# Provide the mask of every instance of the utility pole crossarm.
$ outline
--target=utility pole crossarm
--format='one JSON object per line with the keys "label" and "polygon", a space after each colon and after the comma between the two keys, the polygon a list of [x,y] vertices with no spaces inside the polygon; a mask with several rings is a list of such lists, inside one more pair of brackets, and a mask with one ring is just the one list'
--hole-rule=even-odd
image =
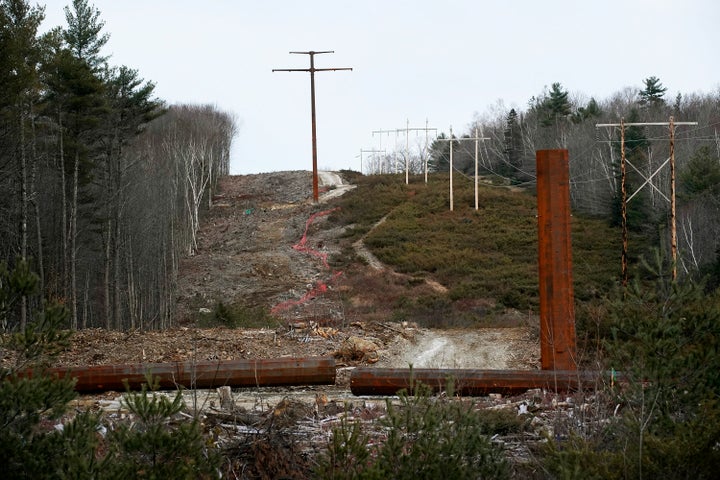
{"label": "utility pole crossarm", "polygon": [[[671,115],[668,122],[647,122],[625,123],[623,118],[620,123],[612,123],[596,124],[596,128],[607,127],[621,127],[621,190],[622,194],[621,205],[623,243],[622,260],[622,276],[623,286],[627,286],[627,269],[628,235],[626,204],[648,184],[662,196],[670,202],[671,208],[670,222],[671,236],[672,276],[673,282],[677,277],[677,243],[676,216],[675,155],[674,151],[675,135],[675,127],[679,125],[697,126],[699,122],[676,122]],[[670,152],[670,157],[648,177],[643,174],[625,158],[625,129],[629,126],[663,126],[669,128]],[[670,198],[664,195],[652,182],[653,177],[668,163],[670,164]],[[633,194],[627,197],[625,164],[629,165],[646,180]]]}
{"label": "utility pole crossarm", "polygon": [[302,69],[273,69],[272,72],[308,72],[329,71],[334,71],[347,70],[351,71],[354,70],[350,67],[342,67],[338,68],[324,68]]}
{"label": "utility pole crossarm", "polygon": [[480,141],[491,140],[491,137],[478,136],[478,129],[476,128],[474,137],[453,138],[452,132],[452,128],[450,128],[450,134],[449,138],[441,139],[436,139],[439,141],[446,141],[451,142],[450,145],[450,199],[451,211],[453,208],[452,175],[452,142],[455,141],[459,142],[471,140],[475,142],[475,170],[474,181],[475,203],[475,210],[479,210],[478,183],[479,174],[478,171],[478,142]]}
{"label": "utility pole crossarm", "polygon": [[384,153],[385,151],[386,150],[368,149],[362,149],[361,147],[359,156],[360,158],[360,173],[363,173],[363,154],[366,153]]}
{"label": "utility pole crossarm", "polygon": [[315,101],[315,87],[314,76],[315,72],[324,71],[337,71],[348,70],[352,71],[352,68],[347,67],[335,68],[323,68],[317,69],[314,65],[314,54],[334,53],[334,51],[291,51],[290,54],[304,54],[310,56],[310,68],[304,69],[273,69],[272,72],[309,72],[311,83],[311,115],[312,141],[313,181],[313,198],[314,202],[319,202],[317,155],[316,124]]}
{"label": "utility pole crossarm", "polygon": [[306,54],[311,55],[318,54],[335,53],[335,51],[291,51],[288,53],[293,54]]}
{"label": "utility pole crossarm", "polygon": [[[623,125],[626,127],[631,126],[669,126],[671,122],[641,122],[639,123],[617,123],[595,124],[596,128],[605,127],[619,127]],[[698,122],[673,122],[674,126],[681,125],[689,125],[694,126],[698,125]]]}

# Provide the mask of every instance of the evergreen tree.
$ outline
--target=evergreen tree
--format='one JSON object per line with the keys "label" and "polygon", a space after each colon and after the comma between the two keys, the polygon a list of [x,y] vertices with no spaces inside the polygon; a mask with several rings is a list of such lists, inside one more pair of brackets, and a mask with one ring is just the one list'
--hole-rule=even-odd
{"label": "evergreen tree", "polygon": [[519,167],[521,163],[522,149],[522,144],[520,128],[518,121],[518,115],[515,109],[511,109],[506,118],[506,127],[504,131],[504,148],[503,152],[506,156],[508,165],[512,167]]}
{"label": "evergreen tree", "polygon": [[591,98],[585,107],[579,107],[576,112],[572,115],[572,119],[574,123],[580,123],[586,120],[602,116],[602,111],[599,106],[597,102],[594,98]]}
{"label": "evergreen tree", "polygon": [[[445,133],[441,133],[433,142],[430,147],[430,157],[428,163],[429,170],[435,172],[448,172],[450,163],[450,143],[449,138]],[[458,151],[459,143],[453,134],[453,152],[454,160]]]}
{"label": "evergreen tree", "polygon": [[122,328],[121,321],[123,314],[121,292],[126,275],[121,275],[121,239],[123,235],[122,227],[129,222],[123,221],[128,200],[128,178],[130,170],[139,162],[126,153],[126,148],[147,123],[158,116],[161,111],[161,103],[152,97],[155,85],[150,82],[144,83],[136,71],[124,66],[107,70],[104,77],[105,96],[109,109],[99,130],[103,153],[98,158],[97,185],[100,187],[97,192],[99,207],[94,210],[95,221],[102,225],[98,232],[100,241],[103,245],[104,263],[103,287],[105,322],[105,328]]}
{"label": "evergreen tree", "polygon": [[109,39],[109,34],[100,34],[105,23],[99,20],[100,11],[88,4],[87,0],[73,0],[72,7],[68,6],[64,9],[68,26],[62,34],[74,57],[85,61],[94,71],[98,69],[106,62],[107,58],[100,55],[100,51]]}
{"label": "evergreen tree", "polygon": [[0,258],[12,259],[15,255],[28,256],[28,242],[29,205],[32,192],[29,191],[29,173],[35,160],[32,155],[30,125],[40,87],[38,79],[37,66],[40,59],[40,47],[36,37],[38,28],[44,16],[42,9],[30,7],[24,0],[2,0],[0,4],[0,178],[0,197],[7,200],[0,207],[0,253],[5,253]]}
{"label": "evergreen tree", "polygon": [[[61,431],[51,427],[67,410],[68,402],[75,397],[72,378],[59,379],[46,375],[45,369],[67,345],[68,333],[60,329],[66,325],[68,313],[64,306],[56,303],[47,303],[36,313],[23,332],[3,332],[0,338],[0,355],[14,360],[0,366],[0,464],[5,478],[69,478],[90,478],[94,459],[95,429],[97,425],[90,414],[80,414]],[[19,261],[11,271],[0,261],[0,325],[12,324],[9,317],[22,297],[31,297],[39,294],[39,277],[29,269],[27,262]]]}
{"label": "evergreen tree", "polygon": [[199,419],[188,420],[177,416],[185,407],[181,391],[172,400],[155,392],[158,379],[148,378],[148,384],[143,384],[140,392],[128,392],[122,402],[136,418],[135,422],[122,424],[109,435],[110,451],[104,463],[104,477],[111,479],[145,478],[152,479],[174,478],[179,479],[192,479],[217,478],[220,459],[216,451],[206,448],[202,435]]}
{"label": "evergreen tree", "polygon": [[665,101],[663,97],[667,89],[663,86],[658,78],[654,76],[651,76],[644,80],[645,88],[639,92],[640,99],[639,102],[642,105],[646,105],[651,107],[664,105]]}
{"label": "evergreen tree", "polygon": [[[206,447],[198,420],[178,419],[171,421],[184,407],[180,391],[172,401],[155,393],[150,394],[146,385],[141,392],[127,394],[123,403],[138,420],[130,424],[121,424],[101,442],[98,432],[101,428],[101,417],[84,411],[65,423],[59,421],[68,410],[69,402],[75,398],[74,379],[68,377],[61,379],[48,375],[46,369],[68,345],[69,333],[65,328],[69,317],[67,309],[59,303],[46,303],[22,332],[2,331],[0,337],[0,353],[7,361],[0,366],[0,463],[4,477],[15,479],[96,478],[120,479],[135,478],[176,478],[181,479],[216,478],[220,459],[215,451]],[[21,298],[39,294],[39,280],[24,261],[19,261],[11,271],[0,261],[0,325],[8,326],[10,317]]]}
{"label": "evergreen tree", "polygon": [[673,115],[678,116],[682,113],[683,97],[681,93],[677,93],[673,107]]}
{"label": "evergreen tree", "polygon": [[553,114],[554,116],[565,117],[571,113],[571,106],[568,97],[568,92],[563,89],[560,83],[557,82],[552,84],[549,96],[549,109]]}
{"label": "evergreen tree", "polygon": [[638,280],[630,286],[624,299],[614,305],[611,313],[614,320],[613,335],[606,344],[613,368],[623,372],[628,383],[622,394],[622,401],[627,407],[621,429],[624,434],[616,437],[634,453],[626,456],[633,459],[632,467],[648,478],[677,478],[681,468],[683,478],[714,478],[720,465],[720,452],[716,449],[720,434],[720,356],[716,355],[720,347],[720,303],[716,293],[708,297],[699,283],[672,281],[662,258],[657,253],[654,264],[645,263],[647,274],[655,283],[655,288],[645,288]]}
{"label": "evergreen tree", "polygon": [[568,438],[548,442],[543,464],[553,478],[613,478],[714,479],[720,466],[720,452],[717,447],[720,436],[720,357],[717,353],[720,348],[720,299],[717,292],[708,295],[698,283],[672,281],[665,261],[658,254],[652,267],[647,262],[643,280],[637,279],[621,292],[616,292],[608,313],[612,323],[611,336],[603,343],[609,362],[608,368],[622,373],[622,385],[608,391],[613,404],[622,405],[621,409],[603,421],[604,426],[594,429],[583,429]]}
{"label": "evergreen tree", "polygon": [[720,159],[709,146],[702,146],[694,154],[679,175],[680,187],[683,193],[689,198],[698,197],[708,194],[716,197],[720,197]]}
{"label": "evergreen tree", "polygon": [[557,82],[552,84],[549,94],[542,102],[542,109],[544,113],[544,117],[541,122],[543,126],[549,126],[556,125],[559,120],[566,118],[571,114],[571,105],[568,99],[569,93],[563,89],[561,83]]}

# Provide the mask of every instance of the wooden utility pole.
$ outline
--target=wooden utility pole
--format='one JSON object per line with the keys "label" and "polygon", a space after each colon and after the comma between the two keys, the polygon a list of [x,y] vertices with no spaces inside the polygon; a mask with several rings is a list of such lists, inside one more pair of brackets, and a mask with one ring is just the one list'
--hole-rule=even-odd
{"label": "wooden utility pole", "polygon": [[[475,132],[475,137],[461,138],[454,139],[459,142],[465,140],[475,140],[475,177],[474,181],[475,187],[475,210],[479,210],[478,179],[479,175],[478,174],[478,142],[481,141],[490,140],[490,138],[478,136],[478,130],[476,127]],[[450,139],[441,139],[439,140],[450,141],[450,210],[453,211],[453,142],[452,127],[450,127]]]}
{"label": "wooden utility pole", "polygon": [[334,53],[334,51],[291,51],[290,54],[305,54],[310,56],[310,69],[273,69],[272,72],[309,72],[311,80],[311,116],[312,138],[313,184],[313,198],[314,202],[318,202],[319,198],[318,179],[317,156],[316,123],[315,96],[315,90],[314,73],[320,71],[333,71],[348,70],[352,71],[352,68],[314,68],[314,54]]}
{"label": "wooden utility pole", "polygon": [[426,118],[426,125],[424,131],[425,131],[424,164],[424,178],[425,184],[427,184],[428,178],[428,159],[429,155],[428,148],[428,130],[435,130],[435,135],[437,138],[437,128],[429,128],[428,126],[429,122]]}
{"label": "wooden utility pole", "polygon": [[446,139],[440,138],[436,140],[443,141],[450,141],[449,150],[449,203],[450,211],[453,211],[454,207],[453,180],[453,139],[452,126],[450,126],[449,133],[449,138]]}
{"label": "wooden utility pole", "polygon": [[362,175],[363,171],[363,153],[381,153],[385,151],[383,150],[369,149],[362,149],[361,147],[359,156],[360,158],[360,172]]}
{"label": "wooden utility pole", "polygon": [[[427,144],[427,131],[432,130],[438,131],[436,128],[429,128],[427,125],[428,123],[426,119],[426,126],[421,128],[409,128],[409,118],[406,122],[406,128],[402,129],[397,129],[396,132],[405,132],[406,136],[406,142],[405,165],[405,178],[406,184],[409,184],[409,131],[425,131],[426,135],[426,146]],[[427,184],[427,161],[425,167],[425,181]]]}
{"label": "wooden utility pole", "polygon": [[627,287],[628,277],[628,262],[627,258],[628,254],[628,237],[627,214],[626,166],[625,145],[625,129],[624,118],[621,118],[621,205],[622,227],[622,246],[621,263],[622,283],[623,287]]}
{"label": "wooden utility pole", "polygon": [[450,211],[453,211],[453,138],[452,127],[450,127],[449,134],[450,147],[449,154],[449,179],[450,201],[449,199],[450,207]]}
{"label": "wooden utility pole", "polygon": [[[676,192],[674,143],[675,137],[675,126],[680,125],[697,125],[699,122],[675,122],[671,115],[668,122],[655,122],[625,123],[623,118],[620,123],[604,124],[596,124],[596,128],[603,127],[621,127],[621,191],[622,239],[623,243],[622,260],[622,284],[626,287],[628,280],[627,262],[628,250],[628,233],[626,203],[630,201],[648,183],[664,197],[670,203],[671,209],[670,227],[671,235],[672,279],[675,280],[677,276],[677,244],[676,221]],[[639,188],[628,198],[626,191],[626,164],[628,164],[644,178],[643,174],[634,166],[625,159],[625,130],[626,126],[665,126],[669,128],[670,149],[669,158],[655,172],[651,174]],[[670,167],[670,195],[669,199],[652,184],[652,179],[669,161]]]}
{"label": "wooden utility pole", "polygon": [[[380,135],[379,149],[382,150],[382,134],[385,133],[391,133],[396,131],[394,130],[387,130],[382,129],[373,131],[372,132],[373,137],[376,133]],[[382,174],[383,172],[382,166],[382,162],[380,162],[380,166],[379,173]],[[388,166],[387,172],[389,173],[390,170]]]}
{"label": "wooden utility pole", "polygon": [[475,143],[475,178],[474,178],[475,208],[476,212],[479,208],[479,195],[478,186],[479,174],[478,170],[479,150],[479,141],[482,140],[483,142],[491,139],[488,137],[482,137],[478,135],[478,129],[476,126],[475,131],[475,135],[474,139]]}
{"label": "wooden utility pole", "polygon": [[670,166],[670,179],[671,183],[670,187],[671,207],[671,215],[670,219],[671,229],[671,253],[673,262],[672,267],[672,280],[675,281],[677,277],[677,243],[676,220],[676,200],[675,177],[675,165],[674,142],[675,138],[674,131],[674,120],[673,116],[670,116],[669,121],[669,144]]}

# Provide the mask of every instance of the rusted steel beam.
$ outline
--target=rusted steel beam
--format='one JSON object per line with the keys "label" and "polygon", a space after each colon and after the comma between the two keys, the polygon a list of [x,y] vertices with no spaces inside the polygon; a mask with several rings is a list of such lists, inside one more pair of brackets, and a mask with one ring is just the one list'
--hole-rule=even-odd
{"label": "rusted steel beam", "polygon": [[214,388],[222,386],[241,387],[309,385],[327,385],[335,383],[335,360],[331,357],[306,357],[304,358],[290,358],[214,361],[164,363],[76,367],[68,369],[56,368],[50,369],[49,374],[62,377],[69,376],[76,378],[75,390],[79,392],[125,391],[125,380],[131,389],[139,389],[142,383],[147,383],[146,374],[159,377],[161,389],[174,389],[180,386],[188,388]]}
{"label": "rusted steel beam", "polygon": [[[469,369],[389,369],[362,367],[354,370],[351,374],[351,392],[356,395],[395,395],[400,389],[405,389],[412,393],[413,389],[419,382],[431,388],[435,392],[445,390],[449,379],[453,380],[455,394],[466,396],[480,396],[492,393],[511,394],[519,394],[531,389],[538,388],[559,392],[565,392],[596,388],[604,375],[600,372],[569,370],[552,371],[546,370],[491,370]],[[610,378],[608,373],[608,383]]]}
{"label": "rusted steel beam", "polygon": [[539,249],[538,253],[539,269],[541,363],[544,370],[573,370],[577,368],[576,363],[574,299],[571,252],[568,150],[538,150],[536,155]]}

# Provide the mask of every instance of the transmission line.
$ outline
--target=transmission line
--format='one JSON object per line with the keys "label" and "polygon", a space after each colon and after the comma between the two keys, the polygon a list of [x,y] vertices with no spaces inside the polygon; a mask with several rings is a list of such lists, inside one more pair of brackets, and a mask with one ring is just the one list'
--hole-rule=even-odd
{"label": "transmission line", "polygon": [[314,55],[319,54],[334,53],[334,51],[291,51],[290,54],[305,54],[310,56],[310,68],[306,69],[273,69],[272,72],[309,72],[311,81],[311,116],[312,138],[312,148],[313,198],[314,202],[318,202],[319,197],[318,180],[317,155],[316,124],[315,93],[315,83],[314,76],[315,72],[324,71],[333,71],[348,70],[352,71],[352,68],[314,68]]}

